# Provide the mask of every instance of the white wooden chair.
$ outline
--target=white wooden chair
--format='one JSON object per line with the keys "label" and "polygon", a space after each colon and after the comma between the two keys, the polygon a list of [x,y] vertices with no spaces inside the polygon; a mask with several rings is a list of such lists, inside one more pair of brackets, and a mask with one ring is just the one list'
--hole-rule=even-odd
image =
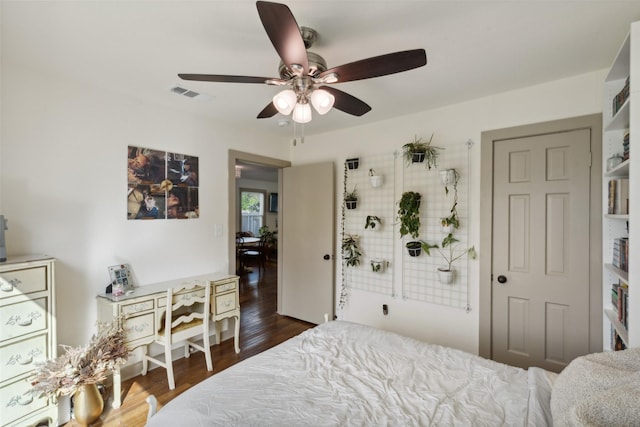
{"label": "white wooden chair", "polygon": [[[143,346],[142,369],[142,375],[146,375],[149,361],[166,368],[169,387],[172,391],[175,387],[172,360],[172,344],[180,342],[184,342],[185,359],[190,356],[190,347],[204,352],[208,371],[212,371],[213,367],[209,339],[210,307],[211,289],[209,281],[204,285],[199,283],[193,284],[185,284],[167,290],[166,309],[163,319],[158,319],[155,327],[156,333],[154,342],[164,346],[164,360],[148,355],[148,346]],[[201,336],[202,345],[195,343],[192,339]]]}

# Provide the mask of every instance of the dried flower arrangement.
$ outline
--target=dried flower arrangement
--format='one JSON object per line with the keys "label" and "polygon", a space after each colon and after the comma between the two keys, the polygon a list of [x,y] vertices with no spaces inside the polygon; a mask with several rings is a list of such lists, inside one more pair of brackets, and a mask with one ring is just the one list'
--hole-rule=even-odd
{"label": "dried flower arrangement", "polygon": [[110,323],[98,323],[98,332],[93,335],[88,345],[74,348],[69,346],[62,345],[65,353],[55,359],[51,359],[37,364],[35,373],[31,380],[34,391],[42,395],[56,396],[73,394],[81,385],[94,384],[104,381],[111,372],[127,361],[130,352],[125,343],[126,334],[122,326],[122,319],[116,319]]}

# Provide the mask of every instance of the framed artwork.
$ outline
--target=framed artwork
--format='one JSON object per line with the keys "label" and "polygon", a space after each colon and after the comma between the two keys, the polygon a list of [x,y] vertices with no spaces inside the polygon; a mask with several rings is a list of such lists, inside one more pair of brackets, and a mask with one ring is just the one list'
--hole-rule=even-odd
{"label": "framed artwork", "polygon": [[270,193],[269,196],[268,211],[271,212],[278,212],[278,193]]}
{"label": "framed artwork", "polygon": [[112,287],[112,292],[114,296],[119,296],[124,294],[129,289],[133,288],[134,284],[132,278],[130,265],[126,264],[121,264],[119,265],[109,266],[108,269],[110,279],[110,283]]}
{"label": "framed artwork", "polygon": [[128,146],[127,167],[127,218],[131,220],[150,219],[190,219],[199,217],[199,166],[198,157],[177,153],[161,151],[137,146]]}

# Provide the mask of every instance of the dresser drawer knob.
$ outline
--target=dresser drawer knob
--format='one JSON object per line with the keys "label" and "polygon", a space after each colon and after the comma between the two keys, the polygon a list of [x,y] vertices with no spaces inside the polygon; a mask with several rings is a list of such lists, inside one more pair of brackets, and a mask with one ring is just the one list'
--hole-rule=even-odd
{"label": "dresser drawer knob", "polygon": [[33,395],[29,393],[28,395],[26,394],[20,397],[18,401],[18,404],[25,406],[30,405],[33,401]]}
{"label": "dresser drawer knob", "polygon": [[34,356],[30,355],[24,358],[20,358],[19,362],[17,362],[21,365],[28,365],[32,363],[33,361],[33,357]]}
{"label": "dresser drawer knob", "polygon": [[0,290],[1,290],[5,292],[11,292],[16,287],[20,284],[23,283],[17,278],[15,278],[8,280],[0,276]]}
{"label": "dresser drawer knob", "polygon": [[32,323],[33,319],[32,318],[28,318],[23,320],[22,319],[17,322],[18,325],[21,326],[30,326]]}

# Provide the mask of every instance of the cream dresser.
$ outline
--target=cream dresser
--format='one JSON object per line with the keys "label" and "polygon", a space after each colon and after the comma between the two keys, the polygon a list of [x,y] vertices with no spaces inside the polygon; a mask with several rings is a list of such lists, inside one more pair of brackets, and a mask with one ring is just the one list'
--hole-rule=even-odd
{"label": "cream dresser", "polygon": [[[98,321],[109,322],[122,314],[125,318],[124,326],[127,334],[127,345],[131,349],[154,342],[155,331],[160,324],[162,315],[166,309],[166,292],[168,288],[178,286],[184,283],[188,283],[210,281],[212,290],[211,303],[211,317],[215,327],[215,340],[219,345],[221,332],[219,322],[228,318],[235,318],[234,343],[236,354],[240,351],[239,344],[240,307],[239,302],[239,276],[219,273],[213,273],[174,280],[154,284],[135,287],[133,291],[117,297],[110,294],[100,294],[97,299],[98,309]],[[121,403],[120,375],[119,370],[113,374],[113,407],[118,408]]]}
{"label": "cream dresser", "polygon": [[48,398],[31,395],[29,377],[33,374],[36,362],[56,357],[56,328],[54,282],[54,259],[47,255],[10,257],[0,264],[0,426],[31,426],[46,421],[52,426],[57,426],[58,412],[57,405]]}

